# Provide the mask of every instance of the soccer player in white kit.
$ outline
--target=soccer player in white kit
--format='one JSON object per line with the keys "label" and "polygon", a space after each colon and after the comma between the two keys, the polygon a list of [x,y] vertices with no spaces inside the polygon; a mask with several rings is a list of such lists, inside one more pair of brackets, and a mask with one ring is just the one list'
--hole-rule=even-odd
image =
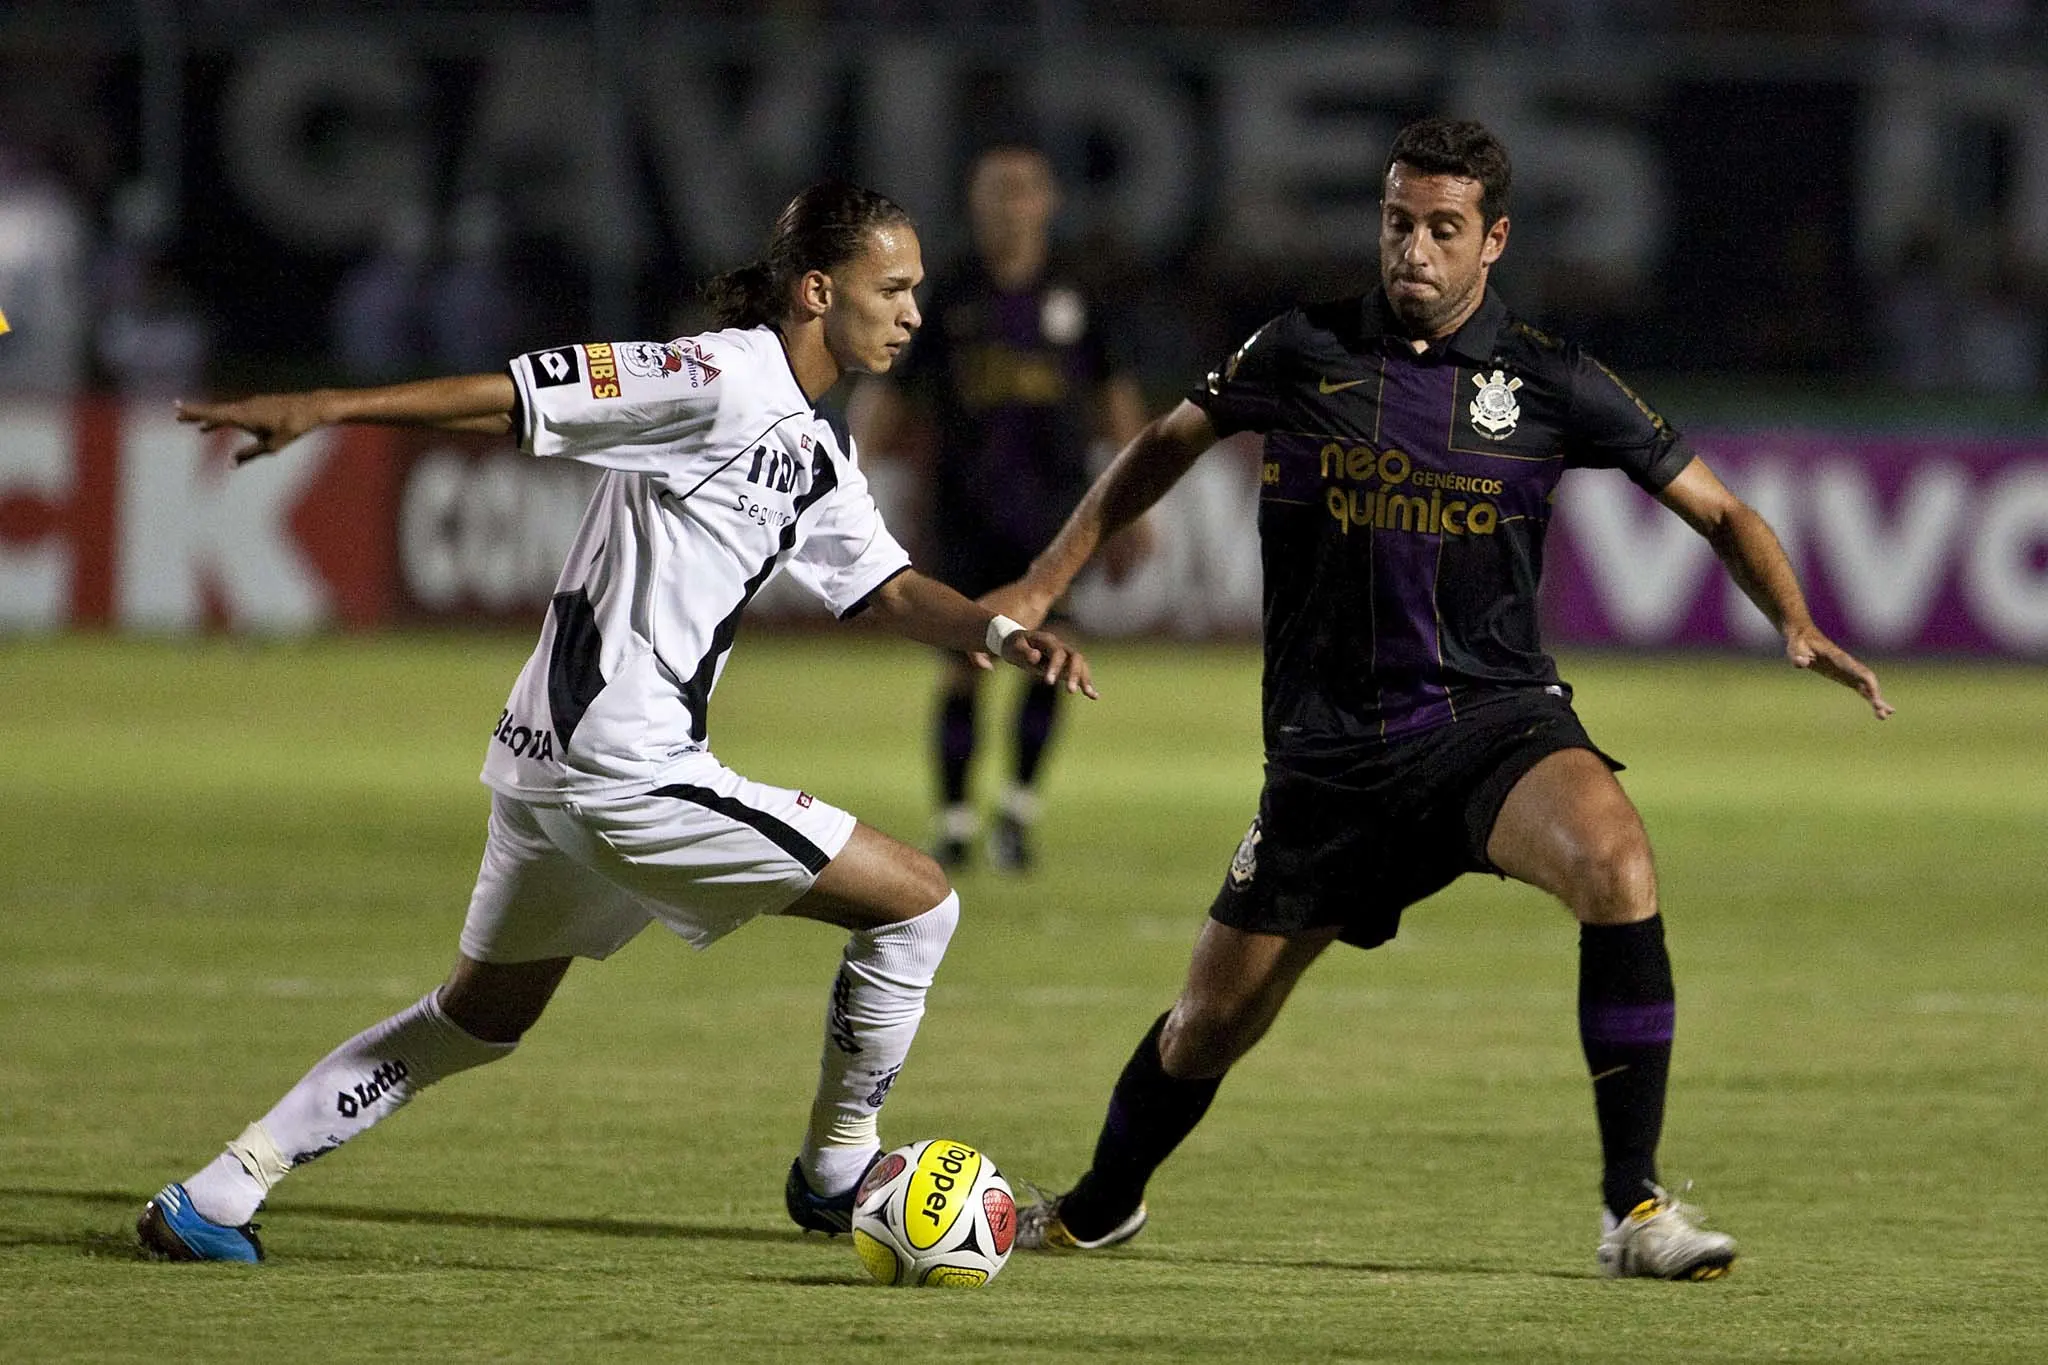
{"label": "soccer player in white kit", "polygon": [[1093,697],[1087,662],[1049,632],[1022,629],[915,571],[878,516],[848,436],[813,405],[846,372],[884,373],[921,322],[913,292],[923,277],[917,234],[901,208],[875,193],[836,181],[806,189],[779,214],[765,259],[720,277],[709,290],[722,330],[666,342],[586,343],[523,354],[504,373],[181,405],[181,419],[253,435],[237,462],[277,451],[316,427],[357,421],[508,432],[534,457],[578,459],[604,470],[563,570],[538,642],[491,734],[482,779],[494,790],[486,846],[451,976],[415,1004],[341,1044],[207,1166],[149,1200],[137,1224],[144,1250],[178,1260],[261,1260],[251,1218],[283,1175],[370,1127],[437,1080],[508,1055],[541,1013],[574,957],[604,958],[657,920],[700,949],[759,914],[796,914],[850,931],[828,1002],[819,1089],[784,1191],[789,1215],[806,1230],[847,1231],[854,1186],[878,1152],[877,1115],[915,1034],[928,988],[958,919],[959,899],[932,858],[806,793],[756,784],[721,764],[707,745],[707,708],[747,602],[782,570],[844,618],[863,610],[895,634],[968,653],[984,652]]}

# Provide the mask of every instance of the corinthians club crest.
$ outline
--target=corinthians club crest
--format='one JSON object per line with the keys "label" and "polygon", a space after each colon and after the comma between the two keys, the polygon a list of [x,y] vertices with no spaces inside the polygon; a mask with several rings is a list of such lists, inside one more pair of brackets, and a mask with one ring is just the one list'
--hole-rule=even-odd
{"label": "corinthians club crest", "polygon": [[1236,851],[1229,869],[1229,881],[1234,888],[1242,889],[1251,883],[1256,874],[1257,866],[1257,849],[1263,838],[1260,821],[1256,816]]}
{"label": "corinthians club crest", "polygon": [[1472,382],[1479,388],[1479,392],[1469,405],[1470,420],[1480,435],[1491,440],[1503,440],[1512,433],[1519,421],[1520,411],[1514,392],[1522,386],[1521,378],[1508,379],[1502,370],[1496,368],[1490,376],[1482,372],[1474,373]]}

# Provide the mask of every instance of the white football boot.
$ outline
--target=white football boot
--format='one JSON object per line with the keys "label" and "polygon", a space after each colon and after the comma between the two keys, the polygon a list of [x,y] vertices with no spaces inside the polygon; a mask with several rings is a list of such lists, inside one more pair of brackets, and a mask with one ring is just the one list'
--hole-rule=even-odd
{"label": "white football boot", "polygon": [[1700,1210],[1680,1202],[1658,1186],[1652,1185],[1653,1197],[1642,1201],[1619,1221],[1603,1211],[1604,1232],[1596,1252],[1602,1275],[1610,1278],[1647,1277],[1674,1280],[1712,1280],[1726,1275],[1737,1257],[1737,1245],[1731,1236],[1699,1227]]}

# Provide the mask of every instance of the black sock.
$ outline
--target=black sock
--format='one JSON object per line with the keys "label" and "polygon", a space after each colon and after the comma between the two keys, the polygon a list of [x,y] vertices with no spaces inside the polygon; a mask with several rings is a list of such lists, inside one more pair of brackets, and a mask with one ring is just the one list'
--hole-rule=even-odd
{"label": "black sock", "polygon": [[1222,1079],[1178,1079],[1163,1072],[1158,1045],[1167,1015],[1162,1014],[1138,1045],[1116,1083],[1094,1154],[1092,1167],[1060,1202],[1060,1219],[1079,1240],[1087,1241],[1102,1237],[1130,1216],[1142,1201],[1149,1177],[1205,1115]]}
{"label": "black sock", "polygon": [[1038,768],[1055,730],[1059,693],[1057,685],[1034,681],[1027,686],[1020,700],[1016,720],[1015,776],[1018,786],[1028,788],[1033,785]]}
{"label": "black sock", "polygon": [[968,772],[976,744],[975,698],[972,693],[949,692],[943,695],[938,715],[937,736],[942,802],[949,807],[965,803]]}
{"label": "black sock", "polygon": [[1661,1133],[1675,1012],[1675,995],[1660,915],[1631,925],[1582,925],[1578,1010],[1582,1045],[1592,1079],[1604,1161],[1602,1191],[1607,1210],[1620,1218],[1651,1194],[1647,1186],[1656,1180],[1655,1154]]}

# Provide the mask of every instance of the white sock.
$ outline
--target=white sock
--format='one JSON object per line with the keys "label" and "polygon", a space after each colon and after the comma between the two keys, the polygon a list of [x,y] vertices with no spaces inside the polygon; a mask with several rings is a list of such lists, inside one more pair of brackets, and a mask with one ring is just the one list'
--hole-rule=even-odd
{"label": "white sock", "polygon": [[939,815],[939,830],[944,837],[964,841],[973,839],[979,830],[980,822],[978,814],[972,805],[961,804],[944,806]]}
{"label": "white sock", "polygon": [[850,935],[828,1007],[820,1081],[799,1163],[804,1177],[816,1193],[839,1194],[853,1185],[878,1147],[877,1115],[915,1037],[928,990],[960,916],[958,893],[950,893],[936,907],[913,919]]}
{"label": "white sock", "polygon": [[[463,1031],[439,1007],[437,990],[394,1016],[351,1038],[322,1059],[265,1115],[241,1134],[220,1157],[185,1182],[195,1210],[211,1221],[231,1226],[248,1222],[276,1182],[293,1169],[337,1147],[403,1106],[419,1091],[448,1076],[509,1055],[517,1044],[488,1042]],[[228,1167],[239,1167],[243,1178],[237,1179]]]}
{"label": "white sock", "polygon": [[1013,779],[1006,785],[1002,799],[1002,807],[1006,815],[1020,824],[1030,826],[1037,822],[1041,808],[1041,802],[1035,788],[1020,785]]}
{"label": "white sock", "polygon": [[247,1222],[261,1205],[267,1192],[266,1187],[252,1176],[232,1152],[224,1151],[210,1163],[183,1183],[193,1207],[201,1216],[217,1223],[234,1226]]}

